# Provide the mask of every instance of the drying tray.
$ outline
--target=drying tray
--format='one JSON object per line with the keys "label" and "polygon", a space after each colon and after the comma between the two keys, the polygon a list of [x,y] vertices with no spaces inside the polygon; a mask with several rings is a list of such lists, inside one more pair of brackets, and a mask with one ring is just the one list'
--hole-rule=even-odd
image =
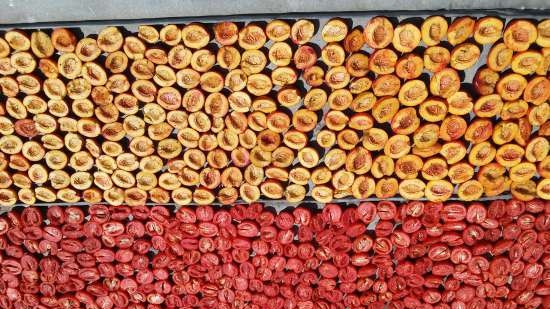
{"label": "drying tray", "polygon": [[[210,28],[216,23],[222,21],[233,21],[241,27],[249,22],[253,22],[263,26],[273,19],[280,19],[288,21],[294,21],[300,19],[307,19],[315,23],[315,34],[309,43],[320,48],[326,44],[321,37],[320,30],[325,23],[331,19],[338,18],[347,23],[350,30],[358,26],[364,27],[368,20],[375,16],[385,16],[391,19],[394,25],[404,22],[409,22],[419,26],[424,18],[435,15],[444,16],[449,22],[456,17],[467,16],[478,18],[486,16],[492,16],[502,19],[506,24],[511,20],[519,18],[528,19],[536,21],[546,18],[550,18],[550,9],[479,9],[475,10],[463,9],[455,10],[424,10],[420,11],[406,10],[385,11],[297,13],[236,15],[228,16],[223,15],[198,17],[175,17],[161,18],[64,21],[0,24],[0,33],[14,28],[18,29],[39,30],[47,31],[53,28],[60,27],[69,28],[81,37],[97,35],[101,29],[107,26],[117,26],[124,33],[137,33],[138,25],[147,25],[160,26],[168,24],[184,25],[193,22],[198,22]],[[319,208],[324,205],[311,198],[311,182],[305,199],[298,203],[291,203],[285,200],[260,199],[256,202],[262,203],[279,211],[286,208],[304,204]],[[478,61],[475,66],[463,72],[461,85],[468,87],[471,83],[477,69],[483,65],[485,61]],[[347,198],[333,199],[332,203],[347,203],[356,204],[362,201],[380,201],[381,199],[373,197],[365,199]],[[68,203],[64,202],[55,202],[51,203],[37,203],[33,206],[46,207],[55,205],[60,206],[89,206],[87,202]],[[477,201],[486,201],[512,198],[511,194],[503,194],[495,196],[481,198]],[[15,207],[24,207],[28,204],[17,203],[13,206],[7,207],[0,207],[0,214],[8,211]],[[483,46],[478,45],[481,50],[480,59],[486,59],[489,49],[487,45]],[[325,124],[322,118],[313,132],[312,139],[315,139],[316,135]],[[161,204],[149,202],[145,205],[164,205],[170,207],[178,208],[182,206],[174,203]],[[401,197],[397,196],[383,200],[402,202],[408,201]],[[458,201],[460,200],[454,193],[448,201]],[[370,54],[373,50],[365,46],[362,50]],[[238,200],[233,204],[245,204],[243,200]],[[298,104],[289,110],[294,111],[302,104]],[[415,51],[422,50],[425,46],[421,44]],[[310,86],[304,83],[304,90],[309,90]],[[222,206],[222,204],[216,201],[211,205]],[[272,42],[268,41],[264,47],[270,47]],[[273,69],[274,65],[270,63],[266,68]],[[328,107],[324,106],[323,115],[328,111]],[[190,206],[197,204],[190,202]],[[419,200],[427,200],[423,198]]]}

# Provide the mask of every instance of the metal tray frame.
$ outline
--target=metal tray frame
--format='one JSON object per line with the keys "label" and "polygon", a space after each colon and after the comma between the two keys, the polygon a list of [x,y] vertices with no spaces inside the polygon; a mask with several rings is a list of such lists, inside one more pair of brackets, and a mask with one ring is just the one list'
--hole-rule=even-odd
{"label": "metal tray frame", "polygon": [[170,23],[181,24],[192,22],[200,22],[205,24],[228,20],[236,22],[260,22],[273,19],[298,19],[303,18],[313,20],[336,18],[351,19],[355,21],[360,19],[364,22],[356,25],[364,25],[367,20],[373,16],[382,15],[393,18],[404,19],[414,17],[425,17],[433,15],[441,15],[447,18],[466,15],[474,17],[487,16],[493,16],[507,19],[514,18],[528,18],[533,19],[546,18],[550,17],[550,9],[528,9],[506,8],[496,8],[494,9],[454,9],[432,10],[390,10],[348,11],[293,13],[276,13],[252,14],[222,15],[179,17],[160,17],[140,19],[126,19],[122,18],[116,19],[83,20],[77,21],[54,21],[25,23],[0,23],[0,30],[16,28],[27,29],[40,29],[58,27],[72,27],[81,28],[95,26],[106,26],[110,25],[123,27],[130,26],[136,26],[142,24],[166,24]]}
{"label": "metal tray frame", "polygon": [[[57,27],[68,27],[80,32],[85,36],[96,34],[105,26],[117,26],[134,33],[137,32],[137,26],[145,24],[152,25],[175,24],[180,25],[192,22],[199,22],[207,25],[211,25],[217,22],[228,20],[243,24],[253,22],[261,24],[274,19],[292,20],[301,19],[308,19],[313,21],[316,26],[316,32],[310,43],[320,47],[324,45],[320,35],[320,27],[333,18],[340,18],[349,23],[350,29],[357,26],[364,26],[371,17],[379,15],[386,16],[398,23],[405,21],[418,24],[423,18],[434,15],[440,15],[450,20],[455,17],[465,15],[475,17],[492,16],[501,18],[506,22],[518,18],[537,20],[550,17],[550,9],[488,9],[472,10],[456,9],[458,10],[406,11],[402,10],[390,11],[375,11],[329,12],[303,13],[264,14],[248,14],[227,16],[223,15],[196,17],[177,17],[161,18],[67,21],[0,24],[0,32],[15,28],[22,29],[40,29],[45,30]],[[308,192],[304,201],[297,203],[290,203],[284,200],[261,199],[257,201],[273,207],[278,210],[302,204],[314,204],[322,208],[322,204],[314,200]],[[474,67],[465,71],[462,84],[470,84],[477,69],[484,64],[479,61]],[[47,207],[55,205],[62,206],[86,206],[90,203],[82,202],[73,203],[56,202],[52,203],[37,203],[33,206]],[[352,198],[333,199],[333,203],[357,203],[361,201],[379,201],[379,198],[356,199]],[[511,194],[504,194],[492,197],[481,197],[479,201],[502,199],[511,199]],[[0,213],[8,211],[14,207],[24,207],[29,205],[18,203],[10,207],[0,207]],[[482,52],[479,59],[485,59],[489,49],[485,46],[481,46]],[[312,139],[314,139],[317,133],[324,125],[324,121],[320,120],[315,130]],[[406,202],[404,198],[398,196],[393,198],[383,199],[400,202]],[[179,208],[180,204],[168,203],[163,205]],[[460,200],[455,194],[448,200],[452,201]],[[235,204],[247,203],[238,199]],[[362,48],[367,52],[372,52],[371,48]],[[145,205],[158,205],[160,204],[149,202]],[[213,205],[223,205],[218,202],[214,202]],[[296,110],[301,104],[291,109]],[[307,91],[310,87],[303,85]],[[328,111],[327,106],[322,113]],[[267,68],[272,69],[272,63]],[[308,184],[311,191],[312,184]],[[270,41],[266,47],[270,47]],[[191,202],[190,206],[196,204]]]}

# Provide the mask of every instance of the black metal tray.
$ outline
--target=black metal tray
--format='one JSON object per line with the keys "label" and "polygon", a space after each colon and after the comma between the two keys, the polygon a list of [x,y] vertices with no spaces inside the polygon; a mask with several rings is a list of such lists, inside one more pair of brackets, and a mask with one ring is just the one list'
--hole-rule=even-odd
{"label": "black metal tray", "polygon": [[[327,21],[333,18],[340,18],[347,22],[350,29],[357,26],[364,26],[370,18],[380,15],[388,17],[396,24],[403,22],[410,22],[419,26],[424,18],[434,15],[442,15],[450,21],[455,17],[462,16],[480,17],[491,16],[500,18],[506,23],[511,20],[519,18],[535,20],[550,18],[550,10],[546,9],[537,10],[529,9],[525,10],[519,9],[481,9],[479,10],[445,10],[423,11],[407,11],[401,10],[391,11],[335,12],[268,14],[192,17],[155,18],[141,19],[91,20],[28,23],[0,24],[0,32],[12,29],[37,29],[46,30],[58,27],[66,27],[70,28],[84,37],[98,33],[103,28],[107,26],[115,26],[132,33],[136,33],[138,25],[158,25],[173,24],[180,25],[197,22],[210,26],[218,22],[226,20],[244,24],[251,22],[262,24],[274,19],[292,20],[303,19],[311,20],[316,26],[316,33],[309,43],[322,47],[325,43],[321,40],[320,30]],[[303,203],[310,203],[322,205],[314,200],[310,194],[313,185],[309,184],[310,190],[302,203],[290,203],[284,200],[261,199],[257,201],[280,209]],[[462,84],[470,84],[477,69],[483,65],[485,61],[479,61],[475,66],[465,71]],[[60,202],[52,203],[38,203],[34,206],[50,206],[54,205],[67,206],[74,205],[87,206],[87,202],[68,203]],[[351,198],[333,199],[333,203],[357,203],[362,200]],[[483,197],[479,200],[511,199],[511,194],[503,194],[492,197]],[[486,59],[489,50],[488,46],[479,46],[482,51],[479,59]],[[11,207],[0,207],[0,213],[7,211],[13,207],[28,206],[24,204],[18,203]],[[314,131],[313,138],[324,125],[324,121],[320,120]],[[384,200],[401,201],[407,201],[398,196]],[[379,198],[374,197],[363,200],[372,201],[379,201]],[[238,199],[234,204],[241,204],[246,202]],[[164,205],[179,207],[174,203],[169,203]],[[372,49],[364,47],[365,51],[371,53]],[[454,194],[450,200],[459,200]],[[159,205],[156,203],[146,203],[150,205]],[[294,112],[300,105],[293,107]],[[214,201],[213,205],[222,205]],[[311,87],[305,85],[306,91]],[[322,113],[326,113],[326,106]],[[270,46],[271,41],[265,45]],[[267,68],[272,68],[270,63]]]}

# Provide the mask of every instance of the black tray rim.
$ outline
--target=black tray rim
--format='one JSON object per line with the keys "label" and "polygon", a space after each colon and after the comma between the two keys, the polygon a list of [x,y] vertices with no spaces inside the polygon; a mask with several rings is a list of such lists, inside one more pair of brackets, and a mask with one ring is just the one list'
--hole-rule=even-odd
{"label": "black tray rim", "polygon": [[545,8],[541,9],[496,8],[494,9],[448,9],[426,10],[379,10],[357,11],[310,12],[265,13],[257,14],[219,15],[170,17],[139,18],[127,19],[122,18],[116,19],[109,19],[66,21],[31,22],[13,23],[0,23],[0,30],[16,28],[23,29],[43,28],[113,25],[117,26],[144,24],[163,24],[172,23],[179,24],[193,22],[199,22],[210,23],[228,20],[228,19],[240,21],[257,21],[275,19],[292,19],[303,18],[307,19],[339,17],[340,18],[354,18],[381,15],[392,17],[405,17],[437,15],[451,16],[468,15],[484,15],[502,17],[511,17],[534,18],[546,17],[550,18],[550,9]]}

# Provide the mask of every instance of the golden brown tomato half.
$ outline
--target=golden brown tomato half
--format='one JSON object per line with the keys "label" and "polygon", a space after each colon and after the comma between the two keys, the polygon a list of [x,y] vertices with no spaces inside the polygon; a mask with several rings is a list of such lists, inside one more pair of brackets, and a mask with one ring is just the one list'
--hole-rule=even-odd
{"label": "golden brown tomato half", "polygon": [[346,59],[345,66],[351,76],[356,77],[363,77],[368,73],[369,69],[369,59],[367,55],[363,53],[355,53],[351,55]]}
{"label": "golden brown tomato half", "polygon": [[296,44],[301,45],[305,44],[309,42],[313,36],[315,32],[315,26],[311,21],[302,19],[297,21],[292,25],[291,30],[290,36],[292,41]]}
{"label": "golden brown tomato half", "polygon": [[524,51],[528,49],[530,45],[536,41],[538,35],[537,29],[533,23],[527,20],[518,19],[510,22],[504,31],[503,38],[504,44],[510,49],[514,51]]}
{"label": "golden brown tomato half", "polygon": [[480,54],[480,50],[475,44],[467,43],[463,43],[458,45],[451,51],[450,60],[450,64],[454,69],[461,70],[465,70],[475,65],[479,58]]}
{"label": "golden brown tomato half", "polygon": [[414,79],[420,76],[424,68],[424,64],[423,60],[420,56],[410,53],[412,54],[407,54],[400,58],[399,59],[396,64],[395,72],[397,75],[399,77],[406,80],[410,79]]}
{"label": "golden brown tomato half", "polygon": [[447,36],[448,26],[447,20],[441,16],[431,16],[426,18],[422,24],[421,29],[422,41],[428,46],[433,46],[437,45]]}
{"label": "golden brown tomato half", "polygon": [[474,38],[476,42],[483,45],[486,44],[490,44],[494,43],[500,39],[502,35],[502,31],[504,27],[504,22],[499,18],[487,16],[489,17],[484,17],[476,21],[474,29]]}
{"label": "golden brown tomato half", "polygon": [[488,95],[494,93],[496,85],[500,77],[498,73],[489,68],[480,68],[476,73],[473,80],[473,84],[474,88],[478,94],[483,95]]}
{"label": "golden brown tomato half", "polygon": [[275,42],[281,42],[286,40],[290,37],[291,29],[290,25],[286,22],[282,20],[272,20],[267,24],[266,29],[266,34],[269,39]]}
{"label": "golden brown tomato half", "polygon": [[536,71],[542,64],[544,60],[543,56],[540,52],[532,50],[526,50],[528,51],[519,52],[515,54],[512,58],[511,67],[513,72],[523,75],[530,75],[536,72]]}
{"label": "golden brown tomato half", "polygon": [[399,91],[398,98],[401,104],[408,106],[414,106],[418,105],[424,101],[428,96],[428,91],[426,86],[424,82],[420,80],[409,80],[403,84]]}
{"label": "golden brown tomato half", "polygon": [[487,66],[491,69],[495,71],[500,72],[507,68],[511,64],[514,50],[508,48],[506,44],[502,43],[497,44],[492,46],[487,57]]}
{"label": "golden brown tomato half", "polygon": [[400,52],[405,53],[413,51],[419,44],[421,39],[421,32],[417,27],[410,23],[408,23],[399,25],[395,28],[392,42],[395,49]]}
{"label": "golden brown tomato half", "polygon": [[373,72],[377,74],[390,74],[394,72],[395,68],[398,58],[396,54],[393,50],[389,49],[379,49],[374,52],[371,56],[369,60],[369,69]]}
{"label": "golden brown tomato half", "polygon": [[455,46],[466,41],[470,37],[471,37],[474,31],[475,25],[475,21],[473,18],[466,16],[460,17],[455,19],[449,26],[447,36],[448,41],[451,45]]}
{"label": "golden brown tomato half", "polygon": [[381,49],[386,47],[392,42],[394,34],[394,29],[392,24],[390,20],[385,17],[379,16],[370,19],[367,23],[364,30],[364,35],[366,43],[370,48],[377,49]]}
{"label": "golden brown tomato half", "polygon": [[527,85],[527,81],[522,75],[514,73],[510,73],[510,74],[503,76],[498,82],[496,86],[496,90],[498,94],[503,99],[507,101],[511,101],[520,98],[523,92]]}
{"label": "golden brown tomato half", "polygon": [[447,67],[451,60],[451,56],[449,50],[443,47],[437,46],[432,46],[427,48],[424,52],[424,67],[429,71],[434,72],[438,72]]}
{"label": "golden brown tomato half", "polygon": [[524,91],[523,96],[524,100],[535,105],[539,105],[547,101],[550,96],[550,82],[547,78],[543,77],[535,77],[529,81]]}
{"label": "golden brown tomato half", "polygon": [[449,68],[445,68],[438,72],[433,75],[430,81],[430,92],[434,95],[442,97],[447,98],[451,96],[457,92],[460,88],[460,78],[457,71],[453,69]]}
{"label": "golden brown tomato half", "polygon": [[263,29],[259,26],[251,23],[247,25],[239,31],[238,38],[238,42],[240,47],[246,50],[255,50],[259,49],[264,46],[267,39],[267,37]]}
{"label": "golden brown tomato half", "polygon": [[359,51],[365,44],[365,38],[361,29],[357,27],[347,34],[345,39],[344,40],[343,45],[346,52],[351,53]]}
{"label": "golden brown tomato half", "polygon": [[222,45],[226,46],[228,45],[232,45],[237,42],[238,38],[238,26],[232,22],[226,21],[215,24],[213,28],[214,34],[215,39]]}
{"label": "golden brown tomato half", "polygon": [[294,62],[297,69],[302,69],[300,70],[306,69],[313,66],[315,63],[317,59],[317,55],[315,50],[310,46],[306,45],[303,45],[298,48],[294,54]]}
{"label": "golden brown tomato half", "polygon": [[538,23],[537,28],[538,36],[536,40],[537,45],[538,45],[544,48],[549,47],[550,47],[550,19],[544,19]]}
{"label": "golden brown tomato half", "polygon": [[326,23],[323,27],[321,34],[322,37],[325,42],[338,42],[344,40],[348,32],[348,28],[345,22],[339,19],[332,19]]}
{"label": "golden brown tomato half", "polygon": [[56,50],[62,52],[74,52],[77,42],[76,36],[69,29],[63,28],[57,28],[53,30],[51,36],[51,40]]}

